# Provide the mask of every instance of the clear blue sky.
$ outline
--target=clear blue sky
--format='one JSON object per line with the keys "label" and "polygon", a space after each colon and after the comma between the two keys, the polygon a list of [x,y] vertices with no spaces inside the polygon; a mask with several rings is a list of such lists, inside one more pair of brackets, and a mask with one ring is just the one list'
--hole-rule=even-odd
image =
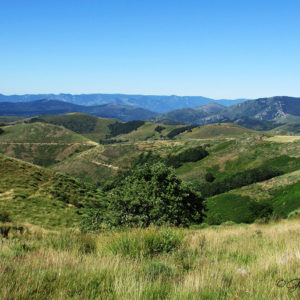
{"label": "clear blue sky", "polygon": [[122,93],[200,95],[215,98],[253,98],[278,95],[300,96],[300,0],[113,0],[0,0],[0,93],[8,94],[39,93]]}

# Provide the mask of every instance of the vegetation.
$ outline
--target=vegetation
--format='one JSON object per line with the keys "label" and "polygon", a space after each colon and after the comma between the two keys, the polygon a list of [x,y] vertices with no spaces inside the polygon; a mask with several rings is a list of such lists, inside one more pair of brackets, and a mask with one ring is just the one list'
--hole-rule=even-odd
{"label": "vegetation", "polygon": [[176,155],[168,155],[166,159],[166,164],[175,168],[177,168],[183,165],[183,163],[190,162],[196,162],[204,158],[209,154],[203,147],[199,146],[198,147],[192,148],[187,149],[183,151]]}
{"label": "vegetation", "polygon": [[0,130],[0,134],[4,133],[4,131],[1,127]]}
{"label": "vegetation", "polygon": [[167,128],[159,125],[155,127],[155,131],[159,133],[160,133],[165,129]]}
{"label": "vegetation", "polygon": [[117,122],[113,124],[108,125],[108,126],[110,130],[110,135],[107,136],[109,137],[114,137],[121,134],[126,134],[138,129],[141,126],[146,123],[143,121],[130,121],[126,123]]}
{"label": "vegetation", "polygon": [[167,134],[167,138],[172,139],[176,136],[186,131],[190,131],[196,126],[189,125],[191,126],[187,126],[179,127],[175,128],[172,130]]}
{"label": "vegetation", "polygon": [[251,223],[258,219],[268,219],[272,216],[273,212],[272,206],[270,202],[259,202],[253,201],[250,197],[231,194],[222,194],[215,197],[207,199],[205,202],[206,206],[206,215],[205,222],[211,225],[218,225],[225,222],[230,221],[237,223]]}
{"label": "vegetation", "polygon": [[283,172],[278,169],[272,167],[264,166],[256,168],[239,172],[231,176],[221,180],[210,183],[202,184],[199,188],[201,192],[204,197],[210,197],[219,194],[244,186],[249,185],[253,183],[263,181],[283,174]]}
{"label": "vegetation", "polygon": [[187,226],[191,223],[200,223],[202,219],[202,200],[199,195],[188,186],[176,177],[174,170],[160,162],[152,165],[146,164],[142,166],[138,166],[130,171],[128,175],[121,180],[118,185],[109,190],[102,196],[97,208],[88,208],[82,223],[82,229],[86,231],[104,228],[121,227],[145,227],[152,224],[156,225],[171,224],[177,226],[181,225]]}
{"label": "vegetation", "polygon": [[17,222],[27,222],[47,228],[60,228],[73,227],[77,225],[80,219],[79,212],[84,203],[92,202],[96,200],[96,193],[94,187],[86,185],[73,178],[58,174],[48,170],[14,159],[3,156],[0,156],[0,221],[6,222],[11,220]]}
{"label": "vegetation", "polygon": [[23,225],[21,230],[20,225],[8,224],[9,230],[7,238],[1,237],[3,241],[0,247],[0,299],[9,299],[140,299],[235,299],[298,299],[300,290],[290,290],[286,287],[277,287],[276,282],[282,278],[287,281],[295,278],[299,268],[296,250],[299,244],[299,221],[293,220],[266,225],[253,224],[248,226],[226,225],[201,229],[179,229],[150,227],[146,229],[136,229],[101,233],[97,235],[83,234],[73,230],[60,232],[46,231],[34,226]]}

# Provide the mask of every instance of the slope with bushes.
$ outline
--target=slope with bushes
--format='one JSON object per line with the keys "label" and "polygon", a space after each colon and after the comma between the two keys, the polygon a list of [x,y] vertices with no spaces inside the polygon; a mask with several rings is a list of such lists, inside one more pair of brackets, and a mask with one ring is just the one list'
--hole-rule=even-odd
{"label": "slope with bushes", "polygon": [[46,169],[15,159],[0,155],[0,213],[8,212],[10,220],[17,222],[25,222],[47,228],[53,228],[76,227],[80,219],[78,212],[83,203],[91,201],[96,197],[95,189],[91,186],[80,183],[78,180],[58,174]]}

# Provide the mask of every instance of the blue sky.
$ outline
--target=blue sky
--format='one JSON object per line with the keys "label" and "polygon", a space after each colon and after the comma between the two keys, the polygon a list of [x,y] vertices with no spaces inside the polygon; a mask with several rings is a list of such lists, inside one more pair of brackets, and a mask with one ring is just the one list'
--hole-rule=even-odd
{"label": "blue sky", "polygon": [[171,0],[100,0],[96,1],[88,0],[0,0],[0,93],[7,94],[40,93],[110,93],[200,95],[213,98],[254,98],[278,95],[300,96],[300,0],[294,0]]}

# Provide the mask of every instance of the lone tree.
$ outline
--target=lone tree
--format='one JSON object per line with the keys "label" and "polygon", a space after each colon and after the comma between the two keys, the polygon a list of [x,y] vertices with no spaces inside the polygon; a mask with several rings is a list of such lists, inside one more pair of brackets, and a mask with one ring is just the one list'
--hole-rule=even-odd
{"label": "lone tree", "polygon": [[86,209],[81,225],[82,231],[99,230],[102,226],[106,228],[117,227],[146,227],[152,224],[156,225],[171,224],[177,226],[187,226],[192,223],[200,223],[202,220],[203,198],[187,184],[177,178],[173,168],[167,167],[163,162],[157,162],[152,165],[146,164],[137,166],[129,172],[128,176],[123,179],[119,184],[100,196],[100,200],[97,207]]}

